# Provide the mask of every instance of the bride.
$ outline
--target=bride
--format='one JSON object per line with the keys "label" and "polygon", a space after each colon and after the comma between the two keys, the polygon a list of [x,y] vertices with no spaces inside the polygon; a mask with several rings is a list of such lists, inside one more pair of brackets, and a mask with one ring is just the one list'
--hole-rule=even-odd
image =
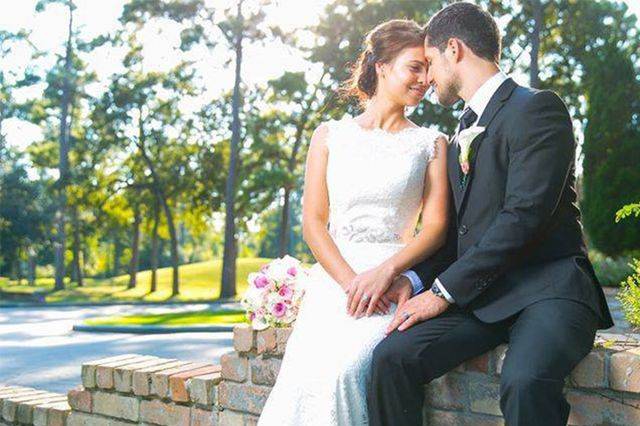
{"label": "bride", "polygon": [[[346,87],[349,94],[358,95],[365,109],[361,115],[323,123],[313,134],[306,162],[303,209],[303,235],[318,262],[311,269],[305,285],[306,293],[282,363],[279,375],[258,422],[259,426],[340,425],[367,425],[366,393],[372,350],[383,338],[396,306],[411,297],[409,285],[399,286],[395,278],[407,269],[434,253],[444,242],[447,225],[449,190],[446,175],[446,138],[434,129],[419,127],[407,119],[404,108],[417,105],[424,97],[428,84],[422,30],[414,21],[392,20],[376,27],[366,37],[365,48]],[[359,306],[348,305],[357,291],[366,292]],[[385,296],[372,298],[367,295],[384,293],[388,289]],[[421,230],[416,233],[416,225],[421,215]]]}

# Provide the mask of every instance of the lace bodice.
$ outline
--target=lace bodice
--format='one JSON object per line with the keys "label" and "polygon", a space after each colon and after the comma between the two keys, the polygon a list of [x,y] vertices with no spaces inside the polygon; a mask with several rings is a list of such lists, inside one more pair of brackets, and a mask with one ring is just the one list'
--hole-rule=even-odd
{"label": "lace bodice", "polygon": [[340,120],[328,122],[327,146],[329,153],[327,169],[327,180],[330,208],[330,233],[334,239],[353,242],[386,243],[406,243],[414,234],[420,210],[427,164],[436,156],[436,139],[443,134],[429,128],[411,128],[392,133],[379,129],[368,130],[363,128],[349,115]]}

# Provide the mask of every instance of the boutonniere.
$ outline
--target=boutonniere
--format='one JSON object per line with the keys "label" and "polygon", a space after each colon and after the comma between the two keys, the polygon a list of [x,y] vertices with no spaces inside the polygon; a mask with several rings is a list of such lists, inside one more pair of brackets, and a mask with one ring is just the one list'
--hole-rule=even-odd
{"label": "boutonniere", "polygon": [[485,131],[485,127],[473,126],[459,132],[456,140],[459,147],[460,148],[459,161],[462,172],[466,175],[469,173],[470,169],[471,145],[474,140]]}

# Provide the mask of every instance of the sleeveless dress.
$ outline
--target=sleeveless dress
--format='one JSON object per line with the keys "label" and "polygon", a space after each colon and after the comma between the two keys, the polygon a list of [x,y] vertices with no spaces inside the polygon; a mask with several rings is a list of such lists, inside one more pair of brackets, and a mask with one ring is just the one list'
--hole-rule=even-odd
{"label": "sleeveless dress", "polygon": [[[342,255],[357,274],[378,265],[404,247],[414,235],[420,211],[427,164],[435,157],[435,142],[442,134],[430,128],[411,128],[392,133],[379,129],[365,130],[352,117],[346,116],[341,120],[328,122],[327,144],[328,156],[326,178],[329,195],[330,213],[329,231]],[[301,426],[305,425],[334,426],[368,425],[366,398],[366,389],[373,349],[385,337],[385,330],[393,315],[395,305],[389,314],[354,319],[346,313],[346,293],[317,262],[304,283],[305,295],[284,356],[276,383],[271,392],[258,422],[259,426]]]}

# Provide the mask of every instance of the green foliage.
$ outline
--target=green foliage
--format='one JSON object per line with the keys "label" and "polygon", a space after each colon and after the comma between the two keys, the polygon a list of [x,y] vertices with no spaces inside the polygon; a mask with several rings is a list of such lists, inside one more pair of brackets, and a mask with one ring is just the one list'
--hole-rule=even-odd
{"label": "green foliage", "polygon": [[632,326],[640,327],[640,260],[634,259],[631,265],[634,272],[623,282],[621,290],[617,296],[620,301],[626,318]]}
{"label": "green foliage", "polygon": [[[157,198],[153,183],[160,185],[174,222],[173,236],[163,210],[158,223],[160,267],[171,264],[168,240],[177,240],[179,263],[220,258],[223,240],[221,222],[229,163],[233,109],[230,89],[214,95],[206,89],[190,60],[204,56],[213,73],[231,65],[239,34],[243,33],[245,54],[261,43],[282,42],[313,63],[305,72],[284,71],[265,85],[241,84],[237,185],[234,206],[240,255],[277,257],[281,245],[298,258],[313,259],[301,236],[301,191],[305,156],[312,131],[323,121],[348,113],[358,114],[359,105],[339,99],[336,90],[345,79],[362,46],[363,36],[378,23],[395,18],[410,18],[423,25],[447,0],[374,1],[336,0],[329,4],[315,27],[289,33],[267,25],[261,1],[246,0],[244,18],[236,17],[236,1],[224,5],[200,0],[127,0],[122,6],[121,26],[111,34],[98,34],[91,40],[81,40],[82,31],[73,31],[70,68],[66,70],[60,53],[33,52],[33,61],[18,70],[0,66],[0,173],[7,183],[0,190],[0,261],[2,274],[26,259],[27,250],[36,249],[38,277],[51,274],[52,206],[60,152],[58,140],[63,81],[71,83],[69,173],[66,189],[70,217],[67,221],[67,258],[71,257],[73,235],[78,235],[85,275],[109,279],[87,279],[87,289],[75,288],[49,296],[54,300],[119,297],[167,299],[165,280],[156,295],[145,295],[148,272],[140,275],[141,289],[124,291],[126,269],[133,251],[130,236],[135,208],[142,214],[140,266],[147,269],[152,264],[151,241]],[[640,93],[637,80],[638,42],[637,24],[621,2],[586,0],[543,0],[544,22],[540,39],[540,86],[558,91],[576,118],[586,125],[584,150],[584,199],[585,225],[592,243],[601,251],[592,255],[596,272],[605,285],[617,285],[629,271],[627,257],[613,258],[614,254],[638,248],[637,224],[612,222],[614,207],[640,199],[637,166]],[[501,67],[508,72],[525,73],[533,23],[531,2],[480,0],[476,1],[505,23]],[[180,62],[177,68],[157,70],[144,67],[142,37],[151,26],[176,28],[180,36],[173,52]],[[2,120],[19,117],[41,127],[43,138],[27,147],[23,156],[6,149],[2,132]],[[412,121],[451,133],[457,122],[452,111],[426,101],[412,112]],[[122,53],[117,73],[99,80],[88,65],[91,50],[115,49]],[[29,33],[0,31],[0,54],[8,56],[16,45],[29,46]],[[56,9],[66,15],[75,8],[75,0],[38,0],[37,10]],[[183,268],[187,296],[216,289],[216,283],[208,280],[196,293],[190,292],[189,268]],[[19,102],[14,93],[30,86],[45,88],[41,94]],[[189,100],[205,98],[203,109],[193,112],[183,108]],[[638,205],[622,208],[616,220],[640,214]],[[285,193],[289,195],[288,229],[282,229]],[[19,158],[23,172],[15,172]],[[37,230],[39,236],[24,236]],[[279,238],[283,231],[290,241]],[[30,189],[38,195],[29,199]],[[218,273],[216,268],[202,274]]]}
{"label": "green foliage", "polygon": [[629,217],[633,215],[636,217],[640,217],[640,203],[633,203],[624,206],[616,212],[616,216],[615,221],[617,223],[621,220],[625,218]]}
{"label": "green foliage", "polygon": [[[625,316],[631,325],[640,326],[640,259],[634,259],[630,264],[633,270],[631,274],[622,284],[622,288],[618,295],[618,299],[620,300]],[[640,203],[626,205],[616,213],[616,221],[628,217],[633,213],[637,217],[640,210]]]}
{"label": "green foliage", "polygon": [[[640,153],[640,128],[632,118],[636,106],[640,104],[640,84],[637,80],[633,64],[627,54],[614,46],[604,46],[599,58],[588,62],[589,77],[587,87],[587,123],[583,148],[584,156],[584,197],[581,205],[583,210],[585,227],[590,240],[596,248],[610,255],[618,255],[624,252],[640,248],[640,228],[635,222],[617,223],[613,220],[619,205],[624,205],[640,199],[640,168],[637,160]],[[616,81],[615,85],[604,83]]]}

